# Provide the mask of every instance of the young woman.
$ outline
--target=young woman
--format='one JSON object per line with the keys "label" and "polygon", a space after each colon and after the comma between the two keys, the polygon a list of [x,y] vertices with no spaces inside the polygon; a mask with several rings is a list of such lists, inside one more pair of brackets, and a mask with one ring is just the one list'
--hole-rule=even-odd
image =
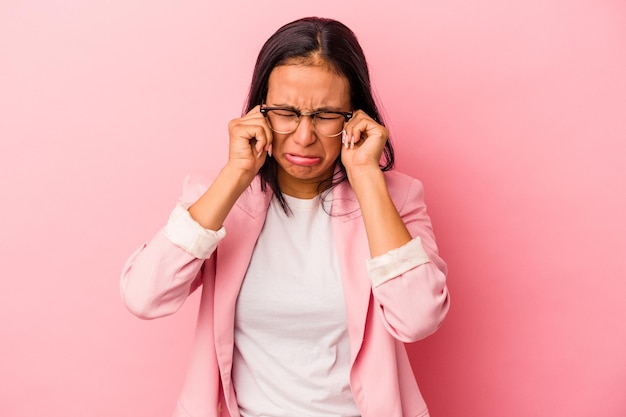
{"label": "young woman", "polygon": [[281,27],[262,47],[255,67],[245,115],[229,122],[229,161],[215,174],[188,176],[180,199],[166,226],[129,258],[121,277],[121,290],[127,308],[141,318],[155,318],[176,312],[195,289],[202,291],[195,341],[186,381],[174,416],[195,417],[222,416],[317,416],[412,417],[429,415],[413,375],[404,344],[424,338],[438,329],[449,308],[445,265],[438,254],[420,182],[392,170],[393,150],[371,92],[367,63],[355,35],[344,25],[331,19],[303,18]]}

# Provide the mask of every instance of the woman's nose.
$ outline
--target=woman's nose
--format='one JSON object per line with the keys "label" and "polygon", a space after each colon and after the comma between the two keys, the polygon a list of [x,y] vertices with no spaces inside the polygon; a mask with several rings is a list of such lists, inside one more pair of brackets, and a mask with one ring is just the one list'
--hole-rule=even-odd
{"label": "woman's nose", "polygon": [[302,146],[307,146],[315,142],[316,138],[314,130],[313,120],[310,116],[306,115],[302,115],[298,126],[296,130],[292,134],[294,141]]}

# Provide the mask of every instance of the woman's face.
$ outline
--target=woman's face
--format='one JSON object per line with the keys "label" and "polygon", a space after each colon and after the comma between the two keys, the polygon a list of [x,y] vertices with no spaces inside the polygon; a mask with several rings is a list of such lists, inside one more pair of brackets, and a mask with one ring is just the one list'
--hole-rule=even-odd
{"label": "woman's face", "polygon": [[[336,160],[341,151],[341,135],[334,137],[325,137],[314,130],[311,118],[303,115],[297,129],[289,134],[273,133],[272,154],[277,163],[277,177],[281,191],[288,195],[300,198],[313,198],[319,193],[318,184],[332,176]],[[330,71],[326,66],[320,65],[288,64],[275,67],[269,76],[267,97],[265,105],[275,107],[284,107],[306,112],[321,110],[351,111],[349,82],[346,78]]]}

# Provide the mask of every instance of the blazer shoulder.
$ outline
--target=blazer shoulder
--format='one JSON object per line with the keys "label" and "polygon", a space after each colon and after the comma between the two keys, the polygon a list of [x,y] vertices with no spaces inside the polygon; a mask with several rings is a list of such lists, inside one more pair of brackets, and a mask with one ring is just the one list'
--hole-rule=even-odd
{"label": "blazer shoulder", "polygon": [[394,170],[384,171],[385,178],[388,184],[398,187],[403,188],[410,187],[412,183],[416,183],[422,185],[420,180],[402,172]]}
{"label": "blazer shoulder", "polygon": [[179,201],[184,204],[189,205],[196,201],[204,194],[218,174],[218,172],[208,171],[199,171],[188,174],[183,181],[182,192]]}
{"label": "blazer shoulder", "polygon": [[420,204],[423,203],[423,185],[420,180],[398,171],[393,170],[384,172],[385,179],[389,193],[397,208],[401,210],[409,201]]}
{"label": "blazer shoulder", "polygon": [[[184,205],[189,206],[198,200],[208,189],[218,175],[220,171],[199,171],[187,175],[184,180],[182,193],[179,201]],[[259,176],[257,175],[249,186],[238,199],[235,206],[241,209],[254,217],[265,212],[271,196],[271,192],[263,192],[261,189]]]}

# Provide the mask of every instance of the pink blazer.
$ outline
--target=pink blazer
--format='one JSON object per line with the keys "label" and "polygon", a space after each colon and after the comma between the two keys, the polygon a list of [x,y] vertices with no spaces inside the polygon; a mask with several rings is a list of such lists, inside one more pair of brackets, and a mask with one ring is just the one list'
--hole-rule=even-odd
{"label": "pink blazer", "polygon": [[[366,270],[366,260],[369,256],[368,244],[358,203],[348,182],[342,183],[333,190],[332,222],[345,296],[351,352],[350,382],[354,397],[363,417],[428,417],[428,411],[415,380],[403,342],[414,342],[431,334],[439,327],[449,308],[449,298],[446,286],[446,266],[438,255],[429,217],[426,213],[421,182],[394,171],[385,173],[389,193],[413,237],[419,237],[430,260],[374,288]],[[201,287],[202,292],[196,332],[187,375],[174,415],[178,417],[240,417],[231,378],[234,343],[235,303],[258,236],[263,225],[272,193],[261,192],[258,177],[239,199],[224,223],[227,233],[209,260],[197,259],[168,240],[161,231],[148,243],[139,248],[126,263],[121,278],[122,297],[128,309],[141,318],[150,319],[172,314],[180,308],[189,294]],[[195,202],[206,190],[212,177],[201,175],[186,179],[181,201],[188,204]]]}

